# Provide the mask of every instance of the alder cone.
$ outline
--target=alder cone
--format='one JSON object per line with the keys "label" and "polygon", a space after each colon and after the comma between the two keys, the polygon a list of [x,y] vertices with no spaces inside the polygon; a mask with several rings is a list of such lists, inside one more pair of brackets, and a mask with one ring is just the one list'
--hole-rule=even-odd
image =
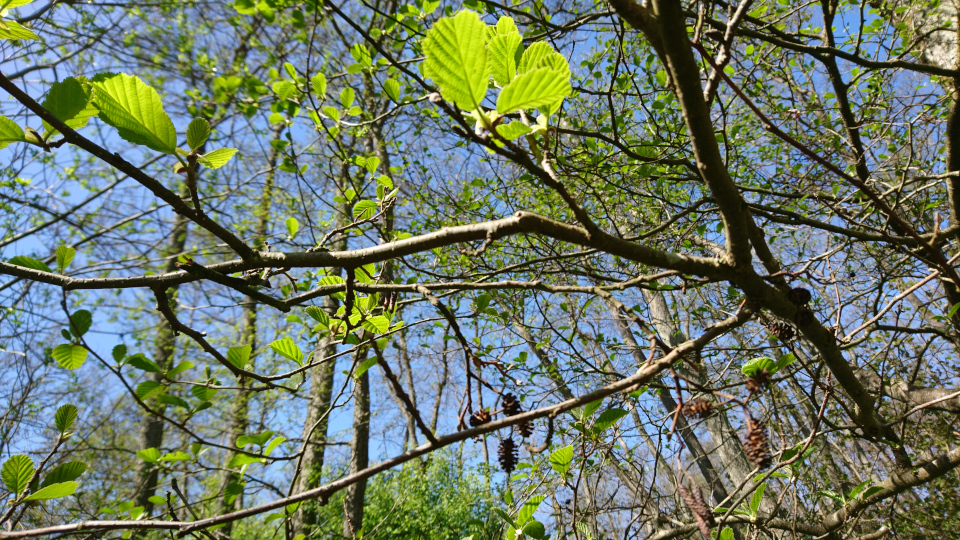
{"label": "alder cone", "polygon": [[512,438],[509,437],[501,440],[498,451],[498,459],[501,469],[509,476],[515,469],[518,460],[517,455],[517,448]]}
{"label": "alder cone", "polygon": [[514,416],[523,412],[519,400],[511,393],[505,393],[502,398],[502,408],[505,416]]}
{"label": "alder cone", "polygon": [[781,342],[786,343],[792,340],[795,336],[795,330],[792,325],[781,322],[775,322],[768,327],[769,329]]}
{"label": "alder cone", "polygon": [[485,424],[491,421],[491,417],[490,412],[486,409],[479,409],[472,414],[469,420],[470,425],[473,427],[477,427]]}
{"label": "alder cone", "polygon": [[[502,405],[504,416],[514,416],[523,412],[523,410],[518,399],[511,393],[503,394]],[[524,422],[517,425],[517,430],[523,438],[529,438],[532,434],[533,430],[532,425],[528,422]]]}
{"label": "alder cone", "polygon": [[744,450],[752,464],[762,470],[770,466],[772,461],[769,450],[769,439],[762,421],[755,419],[749,413],[746,418],[746,438],[743,443]]}
{"label": "alder cone", "polygon": [[685,502],[692,512],[700,530],[703,535],[710,538],[710,528],[716,526],[715,519],[711,510],[706,504],[699,486],[693,486],[692,490],[687,490],[682,484],[678,484],[678,491]]}
{"label": "alder cone", "polygon": [[698,418],[702,419],[711,415],[715,405],[709,400],[704,398],[697,398],[685,403],[681,411],[687,418]]}
{"label": "alder cone", "polygon": [[799,288],[792,288],[788,294],[788,299],[796,305],[803,306],[809,303],[812,299],[812,295],[809,289],[797,287]]}
{"label": "alder cone", "polygon": [[765,369],[762,369],[757,371],[754,375],[747,380],[746,387],[751,394],[761,392],[768,388],[770,380],[770,372]]}

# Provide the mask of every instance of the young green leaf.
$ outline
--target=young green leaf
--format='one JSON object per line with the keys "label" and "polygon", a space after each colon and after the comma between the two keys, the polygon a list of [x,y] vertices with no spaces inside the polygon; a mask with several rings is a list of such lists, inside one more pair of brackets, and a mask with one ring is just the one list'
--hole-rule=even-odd
{"label": "young green leaf", "polygon": [[162,384],[156,381],[144,381],[136,386],[135,393],[140,400],[145,400],[151,396],[163,390]]}
{"label": "young green leaf", "polygon": [[43,262],[33,258],[25,256],[16,256],[8,260],[8,264],[29,268],[35,270],[46,272],[52,272],[52,270]]}
{"label": "young green leaf", "polygon": [[58,465],[45,476],[39,487],[46,487],[51,485],[76,480],[84,473],[87,467],[85,463],[78,461],[73,461]]}
{"label": "young green leaf", "polygon": [[70,330],[77,338],[82,336],[90,329],[92,322],[92,314],[87,310],[78,310],[70,316]]}
{"label": "young green leaf", "polygon": [[594,424],[594,429],[596,433],[601,433],[613,425],[624,416],[628,413],[624,409],[613,408],[605,411],[598,417]]}
{"label": "young green leaf", "polygon": [[761,483],[757,488],[752,497],[750,504],[750,508],[753,515],[757,515],[763,496],[766,487],[766,483]]}
{"label": "young green leaf", "polygon": [[[61,81],[52,84],[42,105],[55,116],[69,127],[75,130],[83,127],[88,123],[90,118],[97,115],[98,111],[92,102],[91,90],[74,77],[69,77]],[[44,139],[58,132],[44,120],[43,124],[45,131]]]}
{"label": "young green leaf", "polygon": [[400,98],[400,86],[398,82],[391,78],[386,80],[383,84],[384,92],[389,98],[395,102],[399,102]]}
{"label": "young green leaf", "polygon": [[168,379],[171,379],[177,375],[185,371],[194,367],[194,364],[188,360],[184,360],[178,364],[172,369],[168,371],[165,375]]}
{"label": "young green leaf", "polygon": [[137,456],[141,458],[144,461],[154,464],[158,464],[160,456],[161,455],[159,450],[155,448],[146,448],[148,449],[141,450],[137,452]]}
{"label": "young green leaf", "polygon": [[23,500],[28,501],[33,501],[46,500],[64,497],[73,494],[77,488],[77,483],[72,481],[58,483],[49,485],[28,496]]}
{"label": "young green leaf", "polygon": [[87,358],[88,352],[84,347],[72,344],[61,344],[54,348],[52,352],[53,357],[61,367],[72,370],[81,367]]}
{"label": "young green leaf", "polygon": [[217,169],[228,163],[233,156],[237,153],[237,149],[231,148],[221,148],[200,156],[198,158],[199,162],[205,166],[212,169]]}
{"label": "young green leaf", "polygon": [[539,41],[530,45],[522,54],[518,67],[518,74],[526,73],[534,69],[542,67],[549,67],[543,65],[544,59],[554,55],[559,55],[547,41]]}
{"label": "young green leaf", "polygon": [[192,386],[190,393],[199,400],[204,402],[208,402],[210,400],[215,396],[218,391],[218,389],[208,387],[204,386]]}
{"label": "young green leaf", "polygon": [[497,99],[497,113],[502,114],[507,114],[521,110],[543,107],[549,107],[561,101],[572,92],[568,73],[554,70],[549,68],[539,68],[520,75],[503,89]]}
{"label": "young green leaf", "polygon": [[251,464],[264,462],[263,458],[260,458],[243,454],[237,454],[227,463],[227,468],[233,469],[237,469]]}
{"label": "young green leaf", "polygon": [[522,533],[535,539],[540,539],[544,538],[546,534],[544,525],[540,522],[536,520],[531,520],[522,527]]}
{"label": "young green leaf", "polygon": [[573,446],[571,445],[556,450],[548,457],[552,468],[559,474],[563,476],[567,473],[571,465],[573,457]]}
{"label": "young green leaf", "polygon": [[236,346],[228,348],[227,360],[237,368],[244,369],[249,361],[252,350],[252,345],[244,345],[242,346]]}
{"label": "young green leaf", "polygon": [[486,93],[490,72],[487,64],[485,43],[486,26],[474,11],[462,11],[453,17],[440,19],[428,32],[423,44],[423,49],[425,54],[424,71],[437,85],[443,98],[468,111],[477,110]]}
{"label": "young green leaf", "polygon": [[287,229],[288,235],[291,239],[295,237],[299,229],[299,222],[296,218],[290,217],[285,220],[285,224]]}
{"label": "young green leaf", "polygon": [[302,351],[296,343],[290,337],[285,337],[271,343],[269,347],[279,354],[302,365],[303,358],[304,356]]}
{"label": "young green leaf", "polygon": [[7,460],[0,471],[0,477],[8,490],[18,497],[29,485],[35,473],[33,462],[28,456],[22,455],[14,455]]}
{"label": "young green leaf", "polygon": [[263,450],[264,455],[269,456],[276,447],[280,444],[286,440],[284,436],[277,436],[266,445]]}
{"label": "young green leaf", "polygon": [[62,275],[74,258],[77,251],[72,247],[64,245],[60,245],[56,250],[55,254],[58,270]]}
{"label": "young green leaf", "polygon": [[158,92],[137,77],[121,73],[95,77],[92,86],[96,104],[100,112],[99,117],[106,123],[118,129],[120,136],[129,142],[146,146],[156,151],[171,154],[175,153],[177,147],[176,138],[176,131],[170,117],[165,113]]}
{"label": "young green leaf", "polygon": [[22,128],[14,122],[6,117],[0,116],[0,148],[4,148],[14,142],[21,142],[25,141],[25,136]]}
{"label": "young green leaf", "polygon": [[311,85],[315,94],[315,98],[321,101],[324,99],[326,93],[327,87],[327,80],[323,73],[317,72],[311,79]]}
{"label": "young green leaf", "polygon": [[156,373],[162,371],[160,367],[154,362],[146,358],[141,352],[126,359],[125,364],[146,372]]}
{"label": "young green leaf", "polygon": [[762,370],[765,370],[771,374],[776,372],[776,363],[772,358],[766,357],[756,357],[744,364],[742,368],[742,373],[748,377],[752,377]]}
{"label": "young green leaf", "polygon": [[494,80],[498,86],[503,87],[509,84],[517,75],[518,64],[522,54],[522,36],[517,33],[510,33],[505,35],[497,35],[491,38],[487,46],[487,52],[489,68]]}
{"label": "young green leaf", "polygon": [[522,528],[530,519],[539,507],[540,503],[546,498],[542,495],[535,495],[525,502],[519,511],[516,522]]}
{"label": "young green leaf", "polygon": [[0,20],[0,39],[21,40],[39,40],[39,38],[34,32],[13,20],[5,17],[3,20]]}
{"label": "young green leaf", "polygon": [[78,413],[76,406],[69,404],[65,404],[58,407],[54,417],[56,427],[60,433],[66,433],[71,429],[77,417]]}
{"label": "young green leaf", "polygon": [[360,200],[353,206],[353,214],[354,220],[362,220],[371,218],[376,212],[378,205],[375,201],[369,200]]}
{"label": "young green leaf", "polygon": [[378,360],[375,356],[367,359],[360,363],[354,372],[353,377],[355,380],[359,380],[360,377],[373,366],[377,364]]}
{"label": "young green leaf", "polygon": [[200,148],[208,139],[211,132],[211,127],[208,121],[202,118],[194,118],[188,126],[186,134],[188,146],[193,150]]}

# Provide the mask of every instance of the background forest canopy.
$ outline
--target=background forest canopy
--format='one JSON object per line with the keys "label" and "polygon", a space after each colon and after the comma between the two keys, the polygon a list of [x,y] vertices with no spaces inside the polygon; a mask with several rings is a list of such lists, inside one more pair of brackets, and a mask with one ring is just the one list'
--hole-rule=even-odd
{"label": "background forest canopy", "polygon": [[958,9],[948,1],[624,0],[435,0],[88,1],[0,0],[0,167],[0,538],[388,539],[792,539],[957,538],[960,527],[960,426],[960,153]]}

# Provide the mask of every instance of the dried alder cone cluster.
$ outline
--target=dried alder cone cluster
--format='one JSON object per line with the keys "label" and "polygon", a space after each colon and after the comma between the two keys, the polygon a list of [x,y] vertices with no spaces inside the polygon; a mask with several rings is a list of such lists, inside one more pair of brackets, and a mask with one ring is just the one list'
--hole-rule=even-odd
{"label": "dried alder cone cluster", "polygon": [[498,450],[498,460],[502,470],[509,475],[515,470],[518,460],[517,451],[517,447],[511,436],[501,440]]}
{"label": "dried alder cone cluster", "polygon": [[682,483],[678,483],[678,491],[681,497],[690,509],[702,534],[709,538],[711,528],[716,526],[716,521],[710,507],[706,503],[701,490],[698,486],[694,485],[690,491]]}
{"label": "dried alder cone cluster", "polygon": [[[503,395],[502,405],[504,415],[509,417],[517,415],[523,412],[523,410],[518,399],[511,392]],[[524,422],[517,424],[518,431],[523,438],[529,438],[532,434],[532,425],[528,422]]]}
{"label": "dried alder cone cluster", "polygon": [[683,404],[682,413],[689,418],[697,418],[702,419],[706,418],[712,414],[714,410],[714,406],[713,402],[705,398],[695,398]]}
{"label": "dried alder cone cluster", "polygon": [[769,439],[764,424],[761,420],[756,419],[751,415],[747,413],[746,420],[746,437],[743,443],[744,450],[751,463],[756,467],[762,470],[767,468],[771,465],[772,461],[769,448]]}

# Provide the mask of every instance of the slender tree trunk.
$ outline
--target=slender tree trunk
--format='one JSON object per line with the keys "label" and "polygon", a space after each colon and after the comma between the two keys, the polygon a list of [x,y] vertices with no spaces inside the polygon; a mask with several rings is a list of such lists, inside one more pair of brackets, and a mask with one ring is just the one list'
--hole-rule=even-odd
{"label": "slender tree trunk", "polygon": [[[268,159],[268,168],[261,196],[254,236],[254,244],[257,249],[263,248],[270,223],[270,215],[279,151],[277,145],[272,143]],[[247,431],[249,424],[248,414],[250,405],[251,393],[246,387],[248,381],[241,379],[238,384],[243,388],[237,394],[232,406],[227,434],[228,447],[236,448],[237,439]],[[243,492],[243,484],[241,476],[225,467],[221,480],[221,490],[222,496],[219,509],[221,514],[230,512],[242,506]],[[252,363],[258,348],[257,339],[257,303],[252,297],[245,296],[243,302],[243,317],[240,344],[251,346],[250,358]],[[283,130],[283,124],[277,124],[273,129],[272,141],[278,141]],[[225,535],[230,536],[233,523],[229,521],[222,530]],[[228,464],[238,452],[231,450],[226,457]]]}
{"label": "slender tree trunk", "polygon": [[[353,422],[353,435],[351,443],[351,456],[348,474],[352,474],[367,468],[369,461],[369,430],[370,408],[369,369],[361,375],[354,383],[353,394],[354,403]],[[366,481],[353,483],[346,491],[344,502],[343,536],[347,538],[354,538],[358,536],[363,526],[363,508],[366,486]],[[355,363],[362,361],[362,354],[359,350],[357,354],[360,358]]]}
{"label": "slender tree trunk", "polygon": [[[159,479],[159,469],[152,464],[138,459],[136,467],[136,483],[133,499],[136,506],[144,506],[146,515],[151,514],[154,506],[149,499],[155,495]],[[149,373],[150,380],[159,383],[163,380],[163,372],[167,371],[172,365],[175,350],[176,336],[172,329],[161,316],[158,326],[154,347],[154,360],[161,368],[161,372]],[[183,251],[188,231],[188,219],[178,214],[174,216],[173,226],[164,253],[167,260],[163,270],[165,274],[176,270],[176,256]],[[164,421],[156,415],[146,413],[143,417],[138,438],[138,449],[161,448],[164,432]],[[174,286],[165,291],[171,309],[176,311],[177,307],[176,298],[178,287]],[[160,402],[151,402],[150,406],[162,412],[165,407]]]}

